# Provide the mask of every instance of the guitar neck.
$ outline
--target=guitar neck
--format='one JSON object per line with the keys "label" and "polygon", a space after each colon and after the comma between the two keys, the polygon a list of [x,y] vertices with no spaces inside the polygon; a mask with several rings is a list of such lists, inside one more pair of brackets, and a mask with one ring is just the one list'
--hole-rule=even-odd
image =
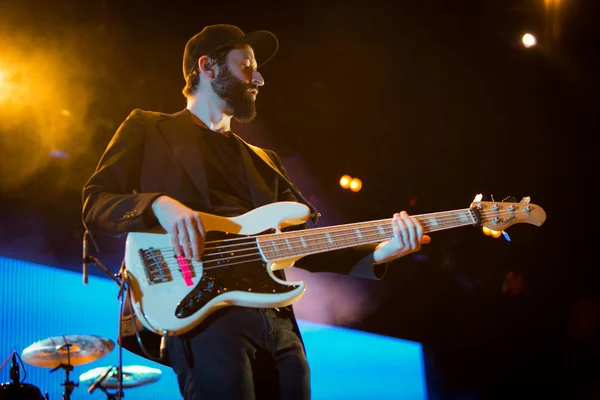
{"label": "guitar neck", "polygon": [[[313,254],[354,247],[359,245],[377,243],[391,239],[394,233],[391,225],[392,219],[388,219],[318,228],[289,232],[273,235],[266,235],[258,238],[258,244],[263,254],[268,261],[297,258]],[[470,225],[478,225],[482,220],[476,209],[471,208],[449,211],[418,215],[412,216],[418,220],[426,233]]]}

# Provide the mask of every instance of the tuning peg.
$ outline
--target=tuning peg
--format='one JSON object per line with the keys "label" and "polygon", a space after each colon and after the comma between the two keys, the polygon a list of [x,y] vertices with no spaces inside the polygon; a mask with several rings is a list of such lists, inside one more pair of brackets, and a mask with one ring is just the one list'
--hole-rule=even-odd
{"label": "tuning peg", "polygon": [[521,203],[525,204],[529,204],[530,202],[530,197],[528,196],[525,197],[524,196],[520,202]]}

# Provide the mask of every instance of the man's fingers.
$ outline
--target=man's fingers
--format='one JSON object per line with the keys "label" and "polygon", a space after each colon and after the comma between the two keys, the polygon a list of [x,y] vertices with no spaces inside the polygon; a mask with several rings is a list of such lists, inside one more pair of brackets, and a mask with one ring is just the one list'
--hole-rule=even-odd
{"label": "man's fingers", "polygon": [[179,245],[186,259],[192,259],[193,257],[192,243],[189,234],[187,226],[185,220],[181,220],[177,222],[178,231]]}
{"label": "man's fingers", "polygon": [[419,236],[417,236],[416,227],[414,223],[412,218],[403,210],[400,215],[408,231],[408,236],[407,240],[412,250],[418,249],[419,243],[419,239],[418,241]]}
{"label": "man's fingers", "polygon": [[393,219],[394,233],[394,237],[398,239],[402,245],[403,248],[409,246],[409,235],[407,227],[404,222],[399,213],[395,213]]}
{"label": "man's fingers", "polygon": [[203,244],[204,240],[203,235],[201,232],[201,227],[199,227],[198,222],[195,218],[190,218],[185,220],[187,230],[190,242],[190,248],[193,255],[189,258],[199,261],[203,250]]}
{"label": "man's fingers", "polygon": [[199,261],[204,249],[204,245],[206,237],[206,233],[199,213],[195,213],[194,216],[195,225],[197,229],[198,237],[198,248],[199,246],[198,261]]}
{"label": "man's fingers", "polygon": [[170,231],[170,236],[171,245],[177,257],[183,255],[181,248],[179,244],[179,230],[177,226],[177,224],[173,224],[173,225]]}

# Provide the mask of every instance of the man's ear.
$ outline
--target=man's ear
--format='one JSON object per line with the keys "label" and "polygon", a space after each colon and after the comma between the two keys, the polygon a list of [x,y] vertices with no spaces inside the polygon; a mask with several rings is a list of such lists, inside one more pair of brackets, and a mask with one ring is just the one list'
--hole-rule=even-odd
{"label": "man's ear", "polygon": [[198,69],[201,74],[203,73],[206,74],[212,78],[215,74],[214,69],[214,60],[213,60],[209,57],[205,55],[198,59]]}

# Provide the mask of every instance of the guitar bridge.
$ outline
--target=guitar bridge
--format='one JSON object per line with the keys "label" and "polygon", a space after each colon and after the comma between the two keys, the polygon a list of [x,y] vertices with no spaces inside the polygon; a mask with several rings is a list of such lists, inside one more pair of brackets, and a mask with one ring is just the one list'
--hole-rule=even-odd
{"label": "guitar bridge", "polygon": [[152,285],[159,283],[167,282],[172,280],[170,269],[160,250],[152,248],[147,249],[140,249],[139,252],[140,258],[143,265],[148,284]]}

